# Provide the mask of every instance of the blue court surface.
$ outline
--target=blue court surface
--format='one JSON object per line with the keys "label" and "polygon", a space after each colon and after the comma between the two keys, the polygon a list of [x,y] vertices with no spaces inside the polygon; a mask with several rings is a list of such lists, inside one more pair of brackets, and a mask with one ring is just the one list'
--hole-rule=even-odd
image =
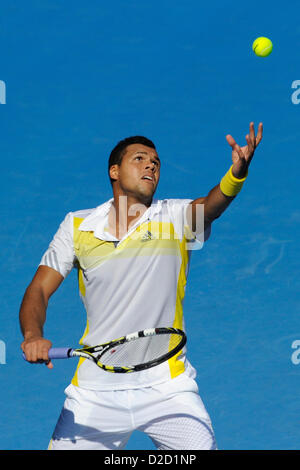
{"label": "blue court surface", "polygon": [[[231,149],[224,136],[231,134],[240,145],[245,145],[250,121],[264,123],[264,137],[254,156],[244,188],[226,212],[213,224],[211,237],[203,249],[193,254],[186,293],[185,308],[189,358],[196,369],[200,394],[210,415],[220,449],[298,449],[300,444],[300,366],[295,341],[300,340],[299,261],[300,215],[299,201],[300,170],[299,145],[300,138],[299,1],[281,3],[262,1],[258,4],[237,1],[209,2],[168,0],[63,2],[56,0],[13,0],[1,6],[0,32],[1,48],[1,134],[0,145],[2,176],[1,193],[1,263],[2,267],[0,341],[0,449],[46,449],[64,400],[64,390],[71,380],[77,361],[57,361],[53,370],[23,362],[20,351],[21,335],[18,320],[20,303],[44,252],[67,212],[96,207],[112,196],[107,170],[108,154],[119,140],[130,135],[144,135],[155,142],[162,163],[161,178],[156,198],[195,198],[207,195],[231,166]],[[44,335],[56,346],[77,345],[85,327],[86,315],[78,294],[76,273],[74,270],[50,300]],[[252,50],[252,42],[259,36],[270,37],[275,47],[268,58],[257,57]],[[131,436],[127,450],[154,449],[149,437],[137,432]]]}

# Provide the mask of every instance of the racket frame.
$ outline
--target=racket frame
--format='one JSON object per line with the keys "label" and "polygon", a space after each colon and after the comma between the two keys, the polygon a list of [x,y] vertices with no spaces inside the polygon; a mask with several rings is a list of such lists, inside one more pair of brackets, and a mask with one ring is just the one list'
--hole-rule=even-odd
{"label": "racket frame", "polygon": [[[157,328],[154,328],[142,330],[134,333],[129,334],[112,341],[91,347],[85,347],[77,349],[70,349],[68,352],[69,357],[82,357],[93,361],[100,368],[109,372],[120,373],[127,373],[145,370],[160,364],[170,359],[183,349],[187,340],[185,333],[180,329],[169,327],[161,327]],[[112,366],[104,364],[100,360],[103,354],[114,347],[132,341],[136,340],[139,338],[166,334],[170,335],[171,333],[181,335],[181,342],[174,348],[168,352],[148,362],[127,367],[125,366]],[[101,354],[94,356],[98,351]]]}

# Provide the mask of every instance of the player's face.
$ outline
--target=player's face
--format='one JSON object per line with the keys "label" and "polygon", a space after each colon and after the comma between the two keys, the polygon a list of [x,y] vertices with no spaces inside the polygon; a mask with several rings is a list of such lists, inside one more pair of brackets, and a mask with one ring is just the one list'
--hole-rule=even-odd
{"label": "player's face", "polygon": [[120,166],[115,164],[112,168],[112,177],[117,180],[117,185],[121,194],[135,197],[139,200],[145,203],[151,201],[159,181],[160,171],[160,161],[158,156],[156,150],[141,144],[132,144],[127,147],[126,152],[122,159]]}

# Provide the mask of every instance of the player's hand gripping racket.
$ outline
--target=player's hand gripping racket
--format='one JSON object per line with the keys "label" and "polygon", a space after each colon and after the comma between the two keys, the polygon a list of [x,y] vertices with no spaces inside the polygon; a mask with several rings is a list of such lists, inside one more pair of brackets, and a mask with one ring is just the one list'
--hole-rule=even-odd
{"label": "player's hand gripping racket", "polygon": [[[106,371],[117,373],[126,373],[144,370],[160,364],[179,353],[186,343],[186,335],[182,330],[173,328],[159,328],[147,329],[130,334],[109,342],[91,347],[86,347],[78,349],[66,348],[53,348],[49,349],[48,354],[49,359],[65,359],[73,357],[82,357],[93,361],[97,366]],[[26,360],[24,352],[22,357]]]}

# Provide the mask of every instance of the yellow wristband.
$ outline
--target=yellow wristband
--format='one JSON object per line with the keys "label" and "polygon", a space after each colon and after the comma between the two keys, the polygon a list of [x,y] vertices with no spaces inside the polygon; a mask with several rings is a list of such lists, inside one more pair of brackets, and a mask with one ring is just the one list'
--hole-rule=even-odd
{"label": "yellow wristband", "polygon": [[229,170],[222,179],[220,183],[220,188],[222,192],[224,195],[232,197],[238,194],[242,188],[243,185],[248,175],[248,169],[245,177],[241,179],[236,178],[232,173],[232,169],[233,165],[232,165]]}

